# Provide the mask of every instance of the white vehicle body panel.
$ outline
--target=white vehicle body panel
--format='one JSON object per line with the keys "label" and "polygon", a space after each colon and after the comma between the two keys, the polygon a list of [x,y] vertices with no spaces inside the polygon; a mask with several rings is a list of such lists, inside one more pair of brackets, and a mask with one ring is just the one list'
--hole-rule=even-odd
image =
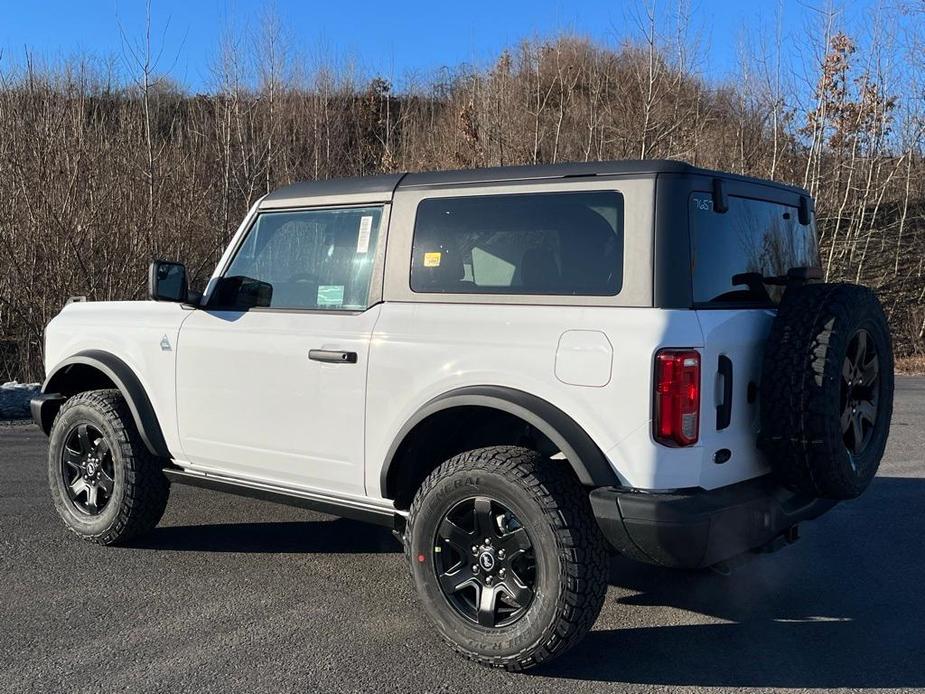
{"label": "white vehicle body panel", "polygon": [[[759,427],[757,397],[764,346],[776,312],[768,309],[751,310],[702,310],[696,312],[703,331],[701,423],[700,443],[703,451],[702,474],[699,486],[711,489],[767,473],[771,470],[756,446]],[[722,401],[722,382],[714,377],[720,354],[729,357],[734,366],[731,417],[730,425],[722,430],[717,430],[715,411]],[[713,462],[714,452],[725,448],[732,454],[726,463],[719,464]]]}
{"label": "white vehicle body panel", "polygon": [[605,333],[598,330],[568,330],[560,336],[556,352],[555,373],[559,380],[568,385],[603,387],[609,383],[612,376],[613,360],[613,347]]}
{"label": "white vehicle body panel", "polygon": [[[702,336],[695,312],[629,308],[571,308],[539,306],[386,303],[376,328],[370,355],[367,408],[367,492],[379,495],[379,466],[403,425],[429,400],[456,388],[490,384],[525,391],[553,403],[576,421],[607,456],[622,482],[628,486],[656,489],[698,486],[703,456],[698,448],[670,449],[655,443],[651,434],[651,399],[654,353],[663,346],[702,347]],[[603,332],[614,347],[612,375],[606,385],[598,387],[564,385],[556,376],[556,353],[562,334],[575,330]]]}
{"label": "white vehicle body panel", "polygon": [[[367,358],[371,333],[380,311],[378,306],[360,314],[284,311],[196,311],[185,323],[181,333],[177,371],[177,398],[180,442],[189,468],[217,471],[247,479],[354,494],[363,494],[363,437]],[[309,351],[315,349],[356,352],[357,363],[333,364],[309,360]]]}
{"label": "white vehicle body panel", "polygon": [[136,374],[145,390],[157,414],[169,450],[180,452],[176,418],[175,375],[176,351],[181,323],[194,312],[176,303],[158,302],[76,302],[67,305],[46,327],[45,372],[49,374],[65,359],[85,350],[99,350],[108,352],[125,362]]}

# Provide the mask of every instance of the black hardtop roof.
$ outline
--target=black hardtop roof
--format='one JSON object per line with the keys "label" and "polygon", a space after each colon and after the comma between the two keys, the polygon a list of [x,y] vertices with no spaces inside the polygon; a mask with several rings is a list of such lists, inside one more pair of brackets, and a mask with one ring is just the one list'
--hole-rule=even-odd
{"label": "black hardtop roof", "polygon": [[265,201],[273,202],[322,196],[381,194],[389,198],[398,188],[420,188],[456,185],[563,178],[568,177],[622,175],[652,175],[666,173],[709,176],[777,187],[808,195],[804,189],[778,182],[696,167],[681,160],[624,160],[493,167],[488,168],[408,173],[395,173],[299,182],[275,190],[266,196]]}

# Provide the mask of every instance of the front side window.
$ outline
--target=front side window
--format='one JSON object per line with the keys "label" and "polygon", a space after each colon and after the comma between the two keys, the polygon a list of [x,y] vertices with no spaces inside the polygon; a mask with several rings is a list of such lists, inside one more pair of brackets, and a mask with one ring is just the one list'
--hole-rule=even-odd
{"label": "front side window", "polygon": [[[368,306],[369,292],[383,208],[373,207],[261,213],[251,228],[229,267],[216,293],[223,308],[246,308],[248,297],[258,293],[261,298],[257,305],[280,309],[365,310]],[[232,290],[222,292],[223,285]]]}
{"label": "front side window", "polygon": [[[733,275],[754,271],[766,277],[785,275],[791,267],[820,267],[814,224],[800,225],[797,208],[773,202],[734,196],[728,197],[728,210],[723,213],[714,212],[712,196],[708,193],[692,193],[689,207],[692,254],[693,296],[696,304],[754,301],[756,297],[743,286],[732,284]],[[772,302],[777,304],[784,289],[778,286],[768,286],[767,291]]]}
{"label": "front side window", "polygon": [[619,293],[623,280],[623,197],[614,190],[568,193],[515,194],[424,199],[418,206],[414,230],[410,287],[414,292],[439,293],[586,296],[612,296]]}

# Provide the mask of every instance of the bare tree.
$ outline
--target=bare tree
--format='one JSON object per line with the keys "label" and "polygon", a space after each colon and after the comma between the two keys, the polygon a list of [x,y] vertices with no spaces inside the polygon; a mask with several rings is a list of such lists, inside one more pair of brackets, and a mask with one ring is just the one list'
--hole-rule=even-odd
{"label": "bare tree", "polygon": [[46,62],[27,52],[18,64],[0,56],[0,371],[0,378],[39,378],[43,327],[71,294],[94,299],[141,298],[147,263],[156,252],[184,260],[199,280],[207,274],[248,206],[269,189],[289,181],[389,171],[639,157],[678,157],[706,167],[739,171],[807,186],[817,198],[817,219],[829,277],[871,283],[887,306],[899,354],[925,354],[925,57],[925,12],[908,12],[899,23],[897,9],[884,5],[864,36],[848,36],[831,9],[819,13],[815,60],[802,83],[789,78],[782,57],[788,37],[778,4],[774,36],[765,42],[750,35],[738,74],[722,83],[702,76],[695,67],[696,41],[688,31],[689,10],[682,0],[664,27],[653,3],[644,7],[635,40],[609,44],[574,35],[521,42],[484,68],[462,64],[392,82],[321,48],[311,57],[297,52],[272,11],[255,30],[226,27],[207,94],[189,94],[168,79],[149,2],[142,36],[131,40],[122,28],[124,69],[90,57]]}

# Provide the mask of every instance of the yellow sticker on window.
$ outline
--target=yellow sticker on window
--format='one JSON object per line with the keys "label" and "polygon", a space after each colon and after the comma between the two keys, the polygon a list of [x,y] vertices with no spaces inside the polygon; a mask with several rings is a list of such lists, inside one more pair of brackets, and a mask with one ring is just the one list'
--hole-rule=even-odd
{"label": "yellow sticker on window", "polygon": [[424,254],[424,267],[439,267],[441,262],[441,252],[428,252]]}

